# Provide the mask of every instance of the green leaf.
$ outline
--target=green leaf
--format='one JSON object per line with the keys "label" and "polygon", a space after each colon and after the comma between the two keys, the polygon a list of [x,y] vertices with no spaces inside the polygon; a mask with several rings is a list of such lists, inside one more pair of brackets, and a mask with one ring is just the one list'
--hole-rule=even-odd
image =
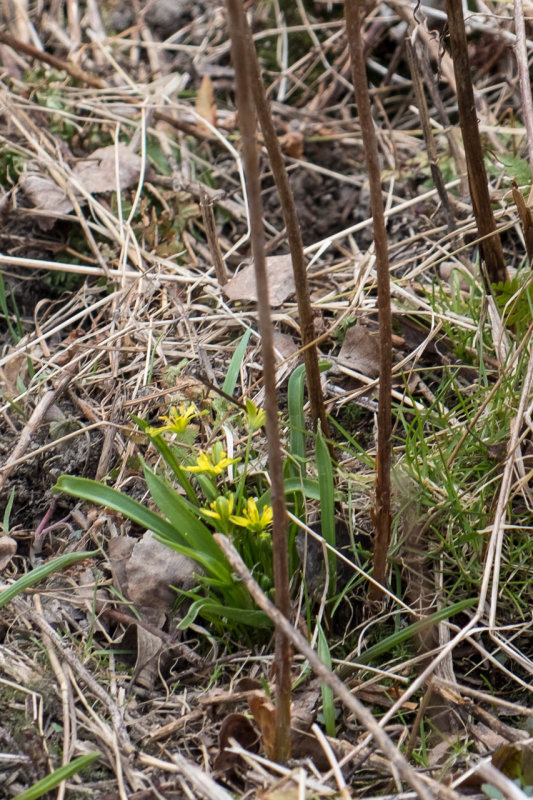
{"label": "green leaf", "polygon": [[[293,477],[285,479],[284,484],[286,494],[291,494],[298,493],[309,499],[320,500],[320,490],[318,480],[307,478]],[[258,502],[261,507],[266,504],[271,504],[271,497],[270,490],[267,490],[260,498]]]}
{"label": "green leaf", "polygon": [[229,395],[232,395],[235,389],[248,342],[251,335],[251,330],[247,329],[237,346],[232,356],[222,388],[225,393]]}
{"label": "green leaf", "polygon": [[185,545],[229,567],[228,562],[214,540],[211,532],[198,518],[196,509],[192,506],[163,480],[158,476],[143,462],[143,472],[152,498],[165,517],[172,522],[172,529],[174,533],[167,537],[181,545]]}
{"label": "green leaf", "polygon": [[503,800],[503,794],[495,787],[490,784],[484,783],[481,787],[483,792],[492,800]]}
{"label": "green leaf", "polygon": [[146,508],[142,504],[114,489],[96,481],[90,479],[61,475],[52,491],[62,491],[73,496],[104,506],[118,512],[147,530],[151,530],[162,537],[172,539],[176,537],[176,531],[172,524],[154,512]]}
{"label": "green leaf", "polygon": [[478,602],[477,598],[470,598],[456,603],[435,613],[420,621],[412,624],[401,630],[387,637],[361,654],[357,656],[357,664],[366,664],[372,661],[378,656],[383,654],[416,635],[422,630],[426,629],[430,626],[449,618],[474,605]]}
{"label": "green leaf", "polygon": [[85,551],[81,552],[69,553],[52,560],[29,572],[0,593],[0,609],[14,598],[50,575],[60,570],[80,561],[97,555],[99,551]]}
{"label": "green leaf", "polygon": [[506,176],[511,179],[514,179],[519,186],[531,185],[531,171],[529,163],[524,159],[511,153],[498,153],[498,159],[505,167]]}
{"label": "green leaf", "polygon": [[[336,544],[334,486],[333,471],[331,458],[326,440],[321,430],[319,421],[316,437],[315,450],[320,494],[321,532],[327,544],[334,548]],[[337,556],[328,548],[327,553],[329,576],[329,597],[334,596],[336,589]]]}
{"label": "green leaf", "polygon": [[288,405],[290,434],[289,453],[303,464],[306,454],[305,440],[306,442],[306,432],[304,410],[304,389],[305,365],[300,364],[292,373],[289,379],[288,388]]}
{"label": "green leaf", "polygon": [[59,768],[41,780],[36,783],[30,788],[17,796],[18,800],[36,800],[57,787],[62,781],[67,780],[91,764],[97,759],[101,757],[101,752],[94,752],[83,756],[79,757],[68,764]]}
{"label": "green leaf", "polygon": [[253,609],[243,609],[230,607],[215,603],[207,599],[201,598],[192,604],[187,614],[179,623],[178,628],[182,630],[188,628],[191,623],[199,616],[212,621],[227,619],[237,624],[263,629],[268,629],[272,627],[272,623],[270,619],[264,612]]}
{"label": "green leaf", "polygon": [[9,528],[10,516],[15,496],[15,489],[13,488],[11,492],[7,503],[4,512],[2,527],[3,532],[6,534],[9,532]]}

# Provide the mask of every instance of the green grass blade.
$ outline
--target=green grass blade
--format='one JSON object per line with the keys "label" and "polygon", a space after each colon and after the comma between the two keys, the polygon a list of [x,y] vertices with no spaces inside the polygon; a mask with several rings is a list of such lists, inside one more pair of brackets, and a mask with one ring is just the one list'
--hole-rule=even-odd
{"label": "green grass blade", "polygon": [[101,756],[101,752],[94,752],[87,755],[77,758],[66,765],[59,768],[35,784],[30,788],[17,796],[18,800],[36,800],[57,787],[61,782],[70,778],[77,773],[88,766]]}
{"label": "green grass blade", "polygon": [[205,619],[216,622],[220,620],[226,619],[238,624],[263,630],[272,628],[272,623],[270,619],[264,612],[254,609],[245,609],[229,607],[224,605],[215,603],[207,599],[201,598],[193,603],[185,617],[179,622],[178,629],[183,630],[188,628],[199,615]]}
{"label": "green grass blade", "polygon": [[[321,532],[326,542],[332,547],[336,547],[335,514],[334,483],[332,462],[326,440],[322,433],[319,421],[316,437],[315,450],[320,496],[321,524]],[[337,557],[329,548],[327,552],[329,575],[329,597],[334,596],[336,589],[336,583]]]}
{"label": "green grass blade", "polygon": [[3,276],[0,272],[0,308],[5,318],[9,331],[14,343],[17,344],[21,338],[12,324],[11,319],[11,315],[8,308],[4,281]]}
{"label": "green grass blade", "polygon": [[306,432],[304,412],[304,389],[305,365],[301,364],[292,373],[289,379],[288,388],[288,405],[290,434],[289,451],[292,457],[302,464],[305,460],[306,450],[305,444],[306,440]]}
{"label": "green grass blade", "polygon": [[0,593],[0,609],[17,596],[50,575],[77,562],[97,555],[98,551],[86,551],[82,552],[69,553],[52,560],[29,572]]}
{"label": "green grass blade", "polygon": [[81,478],[65,475],[61,475],[52,491],[62,491],[73,496],[104,506],[118,512],[143,527],[165,538],[173,538],[177,535],[174,526],[159,515],[146,508],[140,503],[112,488],[91,479]]}
{"label": "green grass blade", "polygon": [[[151,442],[156,448],[165,462],[172,470],[191,502],[196,505],[198,504],[197,496],[187,474],[183,469],[171,448],[161,435],[149,436]],[[132,416],[133,419],[144,433],[150,424],[138,417]]]}
{"label": "green grass blade", "polygon": [[458,613],[477,604],[478,598],[472,598],[460,601],[438,611],[421,621],[414,623],[384,639],[357,656],[357,664],[367,664],[379,656],[418,634],[421,631],[427,629],[427,627],[438,623],[453,616]]}
{"label": "green grass blade", "polygon": [[213,539],[211,531],[204,525],[198,517],[195,509],[189,503],[143,463],[143,470],[149,491],[154,501],[163,514],[171,521],[175,533],[174,537],[178,542],[211,557],[222,564],[227,565],[227,562],[222,552]]}
{"label": "green grass blade", "polygon": [[15,496],[15,489],[13,488],[11,492],[7,503],[5,509],[3,517],[3,521],[2,525],[3,533],[8,534],[9,530],[10,517],[13,504]]}
{"label": "green grass blade", "polygon": [[247,345],[251,335],[251,330],[248,328],[239,342],[232,356],[225,379],[223,384],[222,389],[227,395],[232,395],[236,386]]}
{"label": "green grass blade", "polygon": [[[326,684],[322,684],[321,688],[323,711],[324,721],[327,735],[333,738],[336,736],[335,711],[333,691]],[[331,657],[328,641],[321,625],[318,626],[318,636],[317,649],[319,657],[330,670],[332,666]]]}

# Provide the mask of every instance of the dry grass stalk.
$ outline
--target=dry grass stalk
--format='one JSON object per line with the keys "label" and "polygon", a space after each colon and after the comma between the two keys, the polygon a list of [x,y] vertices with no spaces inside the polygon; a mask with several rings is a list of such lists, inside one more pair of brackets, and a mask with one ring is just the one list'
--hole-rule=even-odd
{"label": "dry grass stalk", "polygon": [[[373,578],[381,584],[386,582],[387,557],[391,530],[391,436],[392,428],[391,405],[392,377],[392,322],[388,246],[381,190],[381,175],[374,124],[366,79],[366,71],[361,32],[361,21],[358,0],[348,0],[345,5],[346,25],[352,69],[352,76],[364,145],[370,187],[378,288],[378,313],[380,354],[379,375],[378,424],[378,451],[376,461],[375,508],[374,513],[375,535],[373,561]],[[375,600],[381,599],[382,591],[376,584],[371,584],[370,597]]]}
{"label": "dry grass stalk", "polygon": [[[259,325],[262,339],[263,375],[265,394],[266,429],[268,444],[268,462],[271,481],[271,491],[273,514],[272,546],[273,550],[273,571],[277,606],[281,614],[289,620],[291,613],[291,605],[289,583],[287,521],[283,475],[283,461],[279,434],[275,360],[264,247],[263,220],[256,137],[256,123],[251,82],[252,66],[250,62],[250,50],[247,41],[244,11],[240,0],[226,0],[229,18],[233,60],[236,72],[237,94],[250,219],[251,239],[257,289]],[[291,646],[285,632],[277,625],[276,630],[276,704],[275,759],[284,762],[290,757],[291,681]]]}
{"label": "dry grass stalk", "polygon": [[305,365],[311,413],[315,430],[320,420],[322,432],[328,438],[329,430],[320,379],[313,312],[310,300],[306,266],[303,245],[298,216],[282,153],[267,100],[251,32],[245,16],[243,22],[249,50],[249,63],[252,70],[252,79],[251,83],[255,106],[268,154],[270,163],[278,191],[286,228],[295,282]]}
{"label": "dry grass stalk", "polygon": [[499,235],[496,230],[488,188],[488,183],[479,131],[474,93],[472,84],[470,63],[468,55],[462,0],[447,0],[447,9],[449,25],[451,49],[456,82],[460,124],[462,130],[473,210],[479,234],[483,239],[481,246],[489,283],[498,283],[506,280],[504,256]]}

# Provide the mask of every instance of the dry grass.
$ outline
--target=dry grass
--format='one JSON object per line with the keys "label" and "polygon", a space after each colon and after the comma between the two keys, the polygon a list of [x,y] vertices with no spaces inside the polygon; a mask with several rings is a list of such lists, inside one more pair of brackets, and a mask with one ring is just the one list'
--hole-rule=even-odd
{"label": "dry grass", "polygon": [[[154,2],[125,9],[118,3],[27,3],[17,0],[2,6],[4,28],[16,46],[0,45],[0,169],[2,176],[0,260],[11,327],[21,326],[16,342],[2,313],[3,346],[0,361],[3,466],[0,471],[1,507],[14,495],[9,534],[17,541],[18,554],[3,567],[3,584],[63,552],[98,550],[98,559],[71,567],[2,608],[0,656],[0,783],[5,797],[15,796],[61,765],[97,748],[103,755],[90,772],[56,789],[57,798],[256,797],[411,797],[385,757],[373,750],[366,727],[343,712],[336,741],[328,741],[314,723],[321,693],[312,682],[295,696],[309,740],[290,767],[275,765],[251,747],[233,746],[242,757],[235,769],[214,769],[220,730],[256,689],[241,682],[271,677],[271,650],[242,649],[194,624],[181,639],[161,618],[135,620],[118,589],[108,543],[131,530],[117,516],[51,495],[50,489],[61,472],[109,479],[113,486],[145,500],[137,459],[146,447],[129,414],[154,420],[180,398],[210,399],[223,381],[238,337],[253,332],[240,372],[239,396],[261,401],[261,363],[255,304],[229,301],[221,284],[220,263],[199,205],[214,201],[218,243],[230,274],[248,254],[248,223],[224,13],[217,3],[196,3],[192,20],[185,12],[176,31],[154,23]],[[519,381],[492,507],[488,511],[476,606],[459,623],[439,623],[437,641],[382,668],[357,666],[359,651],[338,660],[338,675],[346,665],[354,694],[374,712],[399,751],[415,754],[427,796],[463,797],[470,790],[463,781],[472,773],[474,790],[496,779],[488,764],[466,755],[485,756],[501,744],[527,740],[525,718],[531,719],[531,619],[505,593],[500,581],[506,533],[512,525],[531,531],[531,365],[516,373],[519,356],[528,361],[530,328],[520,342],[501,323],[493,300],[486,299],[493,346],[483,353],[491,387]],[[299,2],[282,13],[276,2],[252,9],[256,42],[299,210],[321,353],[334,364],[323,385],[329,413],[337,419],[356,403],[362,416],[354,433],[374,456],[373,417],[377,379],[337,355],[343,331],[355,318],[371,325],[376,313],[375,272],[360,131],[353,112],[347,46],[336,5],[316,2],[313,16]],[[436,309],[429,288],[441,278],[443,263],[469,274],[475,254],[476,229],[464,183],[459,139],[430,104],[430,115],[456,225],[451,233],[436,190],[426,185],[427,159],[401,46],[406,18],[430,50],[439,46],[412,18],[410,5],[395,1],[369,11],[365,26],[388,229],[394,319],[398,327],[392,401],[409,414],[431,405],[447,365],[469,368],[453,351],[464,340],[464,359],[480,354],[471,347],[482,324],[471,315],[468,285],[457,289],[460,302]],[[494,170],[490,184],[508,267],[519,268],[525,260],[523,236],[500,159],[526,150],[511,44],[514,40],[510,6],[495,3],[469,20],[480,126]],[[339,448],[339,488],[357,498],[357,509],[344,508],[352,529],[368,527],[370,468],[348,445]],[[416,581],[403,598],[393,583],[392,603],[348,621],[347,648],[402,609],[409,623],[418,618],[427,587]],[[279,344],[278,384],[282,391],[300,356],[296,302],[291,297],[273,310],[275,330],[292,337],[290,353]],[[441,749],[430,738],[420,741],[417,711],[437,695],[461,723]],[[286,253],[282,224],[266,159],[262,159],[267,250],[272,254]],[[101,146],[118,153],[106,178],[110,190],[89,192],[76,166]],[[148,685],[136,684],[135,656],[141,628],[152,635],[165,655]],[[428,562],[418,551],[426,530],[418,521],[409,535],[416,554],[403,551],[400,533],[394,543],[394,565],[424,572]],[[445,55],[440,90],[448,114],[456,114],[453,75]],[[530,548],[516,568],[525,598],[532,601]],[[118,142],[126,142],[134,176],[125,189]],[[31,173],[47,179],[32,200],[23,178]],[[429,517],[444,499],[427,478],[435,507],[419,512]],[[500,788],[511,798],[524,795],[505,778]],[[450,428],[471,432],[450,408]],[[203,82],[206,74],[214,85],[216,113]],[[442,12],[430,11],[431,25],[441,25]],[[487,663],[498,685],[479,673]],[[41,47],[57,61],[41,64]],[[394,456],[400,461],[406,448],[400,441]],[[520,506],[520,517],[508,516],[511,505]],[[123,32],[112,30],[125,13]]]}

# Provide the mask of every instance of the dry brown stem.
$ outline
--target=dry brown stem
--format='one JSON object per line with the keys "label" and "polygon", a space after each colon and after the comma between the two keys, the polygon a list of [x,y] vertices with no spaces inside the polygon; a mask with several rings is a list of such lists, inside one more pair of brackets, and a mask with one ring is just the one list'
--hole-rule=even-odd
{"label": "dry brown stem", "polygon": [[310,299],[304,250],[298,216],[281,149],[274,126],[262,79],[251,31],[245,16],[244,22],[249,51],[249,63],[252,69],[252,90],[256,109],[277,188],[286,229],[294,276],[303,347],[302,349],[305,365],[311,413],[315,430],[319,420],[325,437],[330,436],[320,379],[313,313]]}
{"label": "dry brown stem", "polygon": [[484,163],[468,54],[462,0],[447,0],[447,8],[451,47],[456,83],[460,125],[462,130],[473,211],[480,237],[486,237],[480,245],[487,272],[489,283],[505,281],[505,265],[501,242],[496,230],[489,194],[487,176]]}
{"label": "dry brown stem", "polygon": [[[381,584],[385,583],[388,551],[391,528],[391,433],[392,429],[391,408],[392,374],[392,318],[390,296],[390,282],[387,237],[381,190],[381,176],[376,138],[367,83],[358,0],[347,0],[345,7],[346,25],[352,68],[352,74],[363,141],[370,187],[378,289],[378,315],[380,338],[379,402],[378,411],[378,450],[376,462],[375,507],[374,517],[375,533],[373,564],[373,578]],[[371,599],[380,599],[383,590],[373,583],[370,590]]]}
{"label": "dry brown stem", "polygon": [[[261,193],[256,136],[256,125],[251,84],[250,50],[247,41],[244,13],[241,0],[226,0],[229,18],[233,60],[235,68],[242,147],[250,216],[251,240],[257,290],[259,327],[261,332],[265,396],[266,428],[273,514],[273,570],[277,608],[286,619],[290,618],[290,608],[287,525],[283,476],[283,461],[279,433],[275,359],[264,246]],[[275,759],[284,762],[290,757],[291,643],[279,625],[276,629],[276,685],[277,691],[276,714]]]}
{"label": "dry brown stem", "polygon": [[81,69],[76,65],[58,58],[42,51],[31,45],[17,39],[4,31],[0,31],[0,42],[5,44],[17,51],[49,65],[59,70],[63,70],[76,79],[96,88],[105,88],[105,82]]}

